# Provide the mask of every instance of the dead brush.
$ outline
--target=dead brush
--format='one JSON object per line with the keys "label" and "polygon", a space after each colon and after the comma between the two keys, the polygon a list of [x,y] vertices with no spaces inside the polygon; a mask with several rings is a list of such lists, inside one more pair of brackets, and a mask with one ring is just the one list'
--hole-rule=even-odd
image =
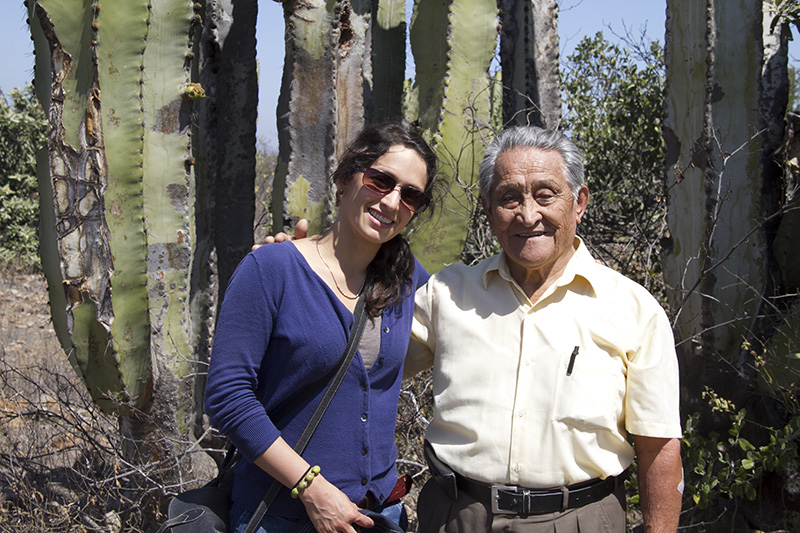
{"label": "dead brush", "polygon": [[127,467],[121,459],[119,433],[114,420],[99,411],[86,392],[76,385],[80,381],[73,376],[64,356],[59,353],[49,369],[41,365],[22,367],[6,358],[5,350],[0,347],[0,484],[0,530],[20,532],[59,531],[146,531],[143,524],[148,506],[147,492],[155,487],[142,482],[142,475]]}

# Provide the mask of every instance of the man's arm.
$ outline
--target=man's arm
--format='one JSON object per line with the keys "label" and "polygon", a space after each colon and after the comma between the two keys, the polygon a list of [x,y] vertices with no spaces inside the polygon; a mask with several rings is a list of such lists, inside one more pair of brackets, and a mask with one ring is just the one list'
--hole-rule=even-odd
{"label": "man's arm", "polygon": [[646,437],[637,435],[634,440],[637,459],[638,483],[640,495],[640,502],[643,514],[644,530],[647,533],[676,532],[680,515],[683,487],[683,474],[680,453],[680,440],[676,438],[664,438]]}

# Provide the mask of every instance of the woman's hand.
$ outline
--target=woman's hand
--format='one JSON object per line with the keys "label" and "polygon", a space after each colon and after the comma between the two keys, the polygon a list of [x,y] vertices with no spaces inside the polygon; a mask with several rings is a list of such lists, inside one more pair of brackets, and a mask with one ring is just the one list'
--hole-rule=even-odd
{"label": "woman's hand", "polygon": [[318,533],[336,533],[340,532],[355,533],[353,524],[370,529],[375,523],[368,517],[359,512],[359,508],[349,500],[347,496],[325,479],[322,475],[317,475],[306,489],[301,492],[299,497],[306,509],[308,515]]}
{"label": "woman's hand", "polygon": [[[359,512],[359,508],[342,492],[318,473],[298,497],[304,505],[308,515],[318,533],[356,533],[351,524],[364,527],[373,527],[374,521]],[[267,450],[255,459],[255,464],[288,488],[292,488],[301,474],[306,475],[311,466],[290,447],[280,436]]]}

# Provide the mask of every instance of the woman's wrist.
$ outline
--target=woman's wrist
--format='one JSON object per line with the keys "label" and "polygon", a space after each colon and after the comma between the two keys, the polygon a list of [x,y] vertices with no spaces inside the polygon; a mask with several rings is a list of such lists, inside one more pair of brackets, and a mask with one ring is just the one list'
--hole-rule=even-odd
{"label": "woman's wrist", "polygon": [[309,467],[300,479],[295,484],[291,489],[290,493],[292,498],[297,499],[308,487],[316,477],[320,475],[320,468],[317,464]]}
{"label": "woman's wrist", "polygon": [[311,484],[304,490],[299,493],[298,500],[305,504],[309,504],[317,500],[314,498],[319,498],[321,494],[325,494],[325,489],[324,485],[329,484],[322,474],[318,474],[315,478],[313,483]]}

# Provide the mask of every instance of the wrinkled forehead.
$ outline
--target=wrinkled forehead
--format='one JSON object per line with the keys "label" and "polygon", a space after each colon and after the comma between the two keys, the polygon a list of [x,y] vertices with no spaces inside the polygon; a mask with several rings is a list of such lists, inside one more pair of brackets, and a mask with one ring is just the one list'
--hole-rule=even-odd
{"label": "wrinkled forehead", "polygon": [[497,158],[492,183],[492,190],[501,185],[509,185],[513,183],[519,185],[541,181],[545,181],[557,184],[567,185],[565,173],[565,161],[559,152],[555,150],[543,150],[536,148],[514,148],[500,153]]}

